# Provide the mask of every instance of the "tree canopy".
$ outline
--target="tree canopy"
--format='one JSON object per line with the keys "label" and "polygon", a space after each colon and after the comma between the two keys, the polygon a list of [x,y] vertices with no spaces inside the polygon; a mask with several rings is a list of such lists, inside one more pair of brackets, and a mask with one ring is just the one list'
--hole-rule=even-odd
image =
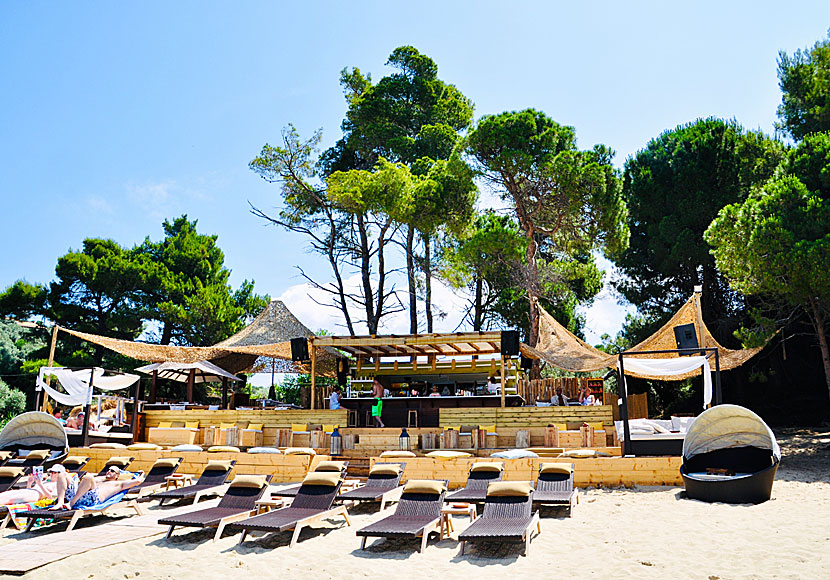
{"label": "tree canopy", "polygon": [[782,92],[782,101],[777,110],[780,121],[778,127],[798,142],[811,133],[830,130],[830,35],[827,39],[816,42],[812,48],[797,51],[791,56],[783,51],[779,53],[778,64],[779,85]]}

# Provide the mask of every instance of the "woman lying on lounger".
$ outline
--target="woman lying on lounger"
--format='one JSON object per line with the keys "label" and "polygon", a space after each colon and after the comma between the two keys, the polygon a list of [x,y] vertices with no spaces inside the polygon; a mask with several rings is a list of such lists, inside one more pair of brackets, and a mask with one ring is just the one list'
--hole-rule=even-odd
{"label": "woman lying on lounger", "polygon": [[29,503],[33,503],[45,498],[54,499],[57,495],[55,482],[41,482],[39,478],[30,474],[28,480],[26,488],[8,490],[0,493],[0,505],[9,505]]}
{"label": "woman lying on lounger", "polygon": [[[110,466],[104,476],[85,475],[76,486],[64,470],[55,475],[58,501],[48,509],[85,509],[105,501],[118,493],[142,483],[144,479],[143,475],[129,480],[119,481],[120,469],[115,466]],[[50,477],[54,473],[52,469],[64,467],[57,465],[50,468]]]}

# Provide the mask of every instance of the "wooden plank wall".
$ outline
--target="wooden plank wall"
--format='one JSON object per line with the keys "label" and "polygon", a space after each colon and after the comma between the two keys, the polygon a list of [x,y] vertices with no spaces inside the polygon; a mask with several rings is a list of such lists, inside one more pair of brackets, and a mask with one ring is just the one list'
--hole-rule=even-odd
{"label": "wooden plank wall", "polygon": [[194,410],[177,411],[167,410],[153,410],[142,413],[144,420],[141,441],[146,441],[147,428],[158,426],[160,421],[170,421],[176,426],[183,425],[185,421],[199,421],[200,427],[219,426],[223,423],[234,423],[240,428],[245,428],[250,423],[263,423],[263,446],[276,446],[277,429],[290,429],[292,424],[320,425],[325,424],[346,426],[348,418],[348,409],[332,410],[303,410]]}
{"label": "wooden plank wall", "polygon": [[[645,418],[649,418],[648,412],[647,393],[627,395],[627,401],[629,409],[629,419]],[[620,419],[619,413],[618,398],[617,394],[606,393],[606,401],[612,408],[615,421]]]}
{"label": "wooden plank wall", "polygon": [[549,402],[556,391],[556,387],[562,385],[564,395],[571,399],[578,399],[579,393],[588,379],[587,377],[560,377],[556,378],[525,380],[520,381],[518,388],[518,394],[523,397],[525,401],[531,404],[538,400],[541,401]]}
{"label": "wooden plank wall", "polygon": [[577,428],[584,422],[601,422],[605,425],[612,426],[613,422],[612,410],[610,405],[596,406],[538,407],[472,408],[439,409],[439,423],[442,427],[451,426],[467,426],[490,425],[495,424],[498,432],[501,428],[544,427],[552,423],[568,423],[570,428]]}
{"label": "wooden plank wall", "polygon": [[[545,462],[573,463],[575,467],[574,472],[574,479],[576,487],[614,487],[640,485],[660,485],[679,486],[684,484],[680,473],[681,457],[605,457],[586,459],[552,458],[501,459],[491,458],[465,458],[446,460],[422,457],[400,459],[406,462],[404,479],[447,479],[451,489],[463,487],[472,463],[482,461],[499,461],[505,464],[503,480],[522,481],[535,481],[538,474],[539,464]],[[371,463],[389,461],[389,459],[371,458]]]}
{"label": "wooden plank wall", "polygon": [[273,483],[295,482],[302,480],[308,472],[321,461],[331,459],[326,455],[308,456],[304,455],[188,452],[181,452],[146,450],[134,451],[122,449],[70,448],[70,455],[86,456],[92,458],[84,470],[91,473],[96,473],[101,470],[108,459],[113,456],[128,456],[136,458],[130,467],[131,471],[148,471],[156,460],[163,457],[182,457],[183,461],[177,472],[199,475],[209,460],[235,459],[236,463],[231,475],[240,474],[271,474]]}

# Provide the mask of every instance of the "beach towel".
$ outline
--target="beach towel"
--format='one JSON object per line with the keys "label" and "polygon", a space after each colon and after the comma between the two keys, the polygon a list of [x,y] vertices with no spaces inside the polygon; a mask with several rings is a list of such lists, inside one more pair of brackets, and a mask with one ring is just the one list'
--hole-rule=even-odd
{"label": "beach towel", "polygon": [[[17,514],[21,512],[48,507],[54,503],[54,500],[49,498],[45,498],[34,502],[7,505],[6,507],[11,515],[11,521],[17,530],[23,530],[26,526],[27,522],[27,518],[23,517],[18,517]],[[36,527],[51,522],[51,520],[37,521]]]}

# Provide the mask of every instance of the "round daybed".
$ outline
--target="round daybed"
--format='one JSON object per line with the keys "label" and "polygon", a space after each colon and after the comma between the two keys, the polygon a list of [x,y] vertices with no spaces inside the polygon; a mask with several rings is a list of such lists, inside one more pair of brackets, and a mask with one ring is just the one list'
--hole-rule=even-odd
{"label": "round daybed", "polygon": [[10,420],[0,432],[0,450],[13,451],[20,456],[27,454],[30,450],[41,449],[50,449],[50,454],[43,466],[48,467],[63,460],[68,454],[69,449],[66,433],[61,423],[55,418],[47,413],[37,411],[22,413]]}
{"label": "round daybed", "polygon": [[781,453],[773,433],[760,417],[748,409],[736,405],[724,404],[710,408],[699,415],[690,427],[684,439],[681,472],[689,498],[710,502],[739,503],[761,503],[769,500],[775,475],[780,461]]}

